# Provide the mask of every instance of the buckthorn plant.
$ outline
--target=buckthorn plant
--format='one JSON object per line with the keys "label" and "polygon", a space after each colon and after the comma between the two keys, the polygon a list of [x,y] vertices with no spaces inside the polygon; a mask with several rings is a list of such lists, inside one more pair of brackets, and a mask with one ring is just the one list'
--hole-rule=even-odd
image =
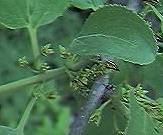
{"label": "buckthorn plant", "polygon": [[102,135],[163,135],[163,0],[61,0],[0,0],[0,135]]}

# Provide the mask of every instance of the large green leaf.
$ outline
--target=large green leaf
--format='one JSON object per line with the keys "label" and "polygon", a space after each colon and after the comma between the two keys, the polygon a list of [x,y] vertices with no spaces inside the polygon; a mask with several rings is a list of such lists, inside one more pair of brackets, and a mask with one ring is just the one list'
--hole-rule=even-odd
{"label": "large green leaf", "polygon": [[153,34],[148,25],[139,17],[131,11],[123,7],[119,6],[107,6],[98,10],[90,15],[83,28],[78,36],[72,43],[70,47],[70,50],[82,54],[96,54],[100,53],[104,54],[108,54],[114,57],[135,63],[142,64],[147,64],[152,62],[155,58],[157,47],[157,46],[154,39]]}
{"label": "large green leaf", "polygon": [[27,0],[0,0],[0,23],[1,23],[7,27],[12,28],[20,28],[27,27],[30,25],[32,25],[34,27],[46,24],[51,22],[59,16],[61,16],[63,11],[64,11],[68,3],[68,0]]}
{"label": "large green leaf", "polygon": [[102,6],[103,6],[106,1],[107,0],[83,0],[85,1],[81,0],[71,0],[71,3],[72,5],[81,9],[86,9],[90,8],[94,10],[96,10]]}
{"label": "large green leaf", "polygon": [[152,118],[147,114],[143,108],[138,105],[140,104],[138,104],[135,96],[131,94],[130,97],[130,112],[128,126],[126,130],[126,135],[157,135],[157,132],[155,130],[155,124]]}

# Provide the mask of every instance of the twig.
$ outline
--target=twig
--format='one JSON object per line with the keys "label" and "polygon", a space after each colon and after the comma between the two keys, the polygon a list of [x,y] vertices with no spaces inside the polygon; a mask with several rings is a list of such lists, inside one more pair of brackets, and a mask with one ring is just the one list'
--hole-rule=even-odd
{"label": "twig", "polygon": [[105,86],[107,85],[109,80],[108,76],[104,75],[106,76],[103,76],[97,79],[93,85],[91,89],[91,92],[88,98],[88,99],[83,107],[82,106],[78,114],[74,119],[72,124],[71,127],[69,135],[82,135],[83,132],[85,128],[86,123],[87,124],[89,117],[91,113],[96,107],[98,103],[99,103],[101,99],[105,94],[108,90]]}
{"label": "twig", "polygon": [[[62,67],[60,68],[49,70],[44,73],[43,73],[30,77],[16,81],[6,84],[0,86],[0,94],[4,92],[11,91],[12,91],[19,88],[29,85],[35,84],[43,81],[48,81],[48,80],[57,78],[58,76],[62,76],[66,75],[65,69],[66,68]],[[81,61],[73,65],[70,66],[72,67],[69,67],[70,70],[77,71],[86,66],[90,64],[90,60],[83,60],[85,61]]]}
{"label": "twig", "polygon": [[19,88],[29,85],[38,83],[43,81],[44,80],[48,80],[56,77],[59,76],[64,73],[64,68],[60,68],[56,69],[53,69],[41,74],[40,74],[30,77],[16,81],[3,85],[0,86],[0,94],[4,92],[11,91],[12,91]]}

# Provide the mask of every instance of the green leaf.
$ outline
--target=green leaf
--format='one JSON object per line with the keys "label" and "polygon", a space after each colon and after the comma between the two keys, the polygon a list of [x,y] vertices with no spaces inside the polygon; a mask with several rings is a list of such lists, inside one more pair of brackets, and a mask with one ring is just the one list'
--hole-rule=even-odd
{"label": "green leaf", "polygon": [[30,0],[0,0],[0,23],[4,25],[9,28],[21,28],[28,27],[29,25],[34,27],[38,27],[38,26],[47,24],[55,20],[57,17],[62,15],[62,13],[65,9],[68,3],[68,0],[36,0],[38,1]]}
{"label": "green leaf", "polygon": [[119,6],[107,6],[103,8],[102,8],[91,14],[86,22],[83,27],[83,28],[78,36],[72,43],[70,47],[70,50],[82,54],[96,54],[100,53],[104,54],[108,54],[111,56],[127,61],[139,64],[147,64],[152,62],[155,58],[157,47],[156,43],[154,39],[153,34],[148,25],[139,17],[131,11],[123,7]]}
{"label": "green leaf", "polygon": [[6,26],[8,27],[15,28],[19,27],[23,27],[27,26],[28,22],[27,7],[27,0],[0,0],[0,23],[1,23]]}
{"label": "green leaf", "polygon": [[0,126],[0,135],[24,135],[21,131],[20,133],[18,129],[13,129],[9,127],[4,126]]}
{"label": "green leaf", "polygon": [[144,83],[152,88],[156,91],[156,97],[163,97],[163,82],[162,84],[163,76],[163,54],[159,54],[156,58],[156,60],[152,63],[143,67],[143,73],[142,71],[144,78]]}
{"label": "green leaf", "polygon": [[83,0],[85,1],[81,0],[71,0],[71,3],[72,5],[81,9],[86,9],[90,8],[94,10],[96,10],[101,7],[105,5],[103,4],[107,1],[105,0]]}
{"label": "green leaf", "polygon": [[31,22],[34,26],[39,25],[44,25],[49,23],[53,21],[59,16],[61,16],[63,12],[68,4],[68,0],[36,0],[38,1],[31,0],[31,11],[32,9],[31,18]]}
{"label": "green leaf", "polygon": [[125,132],[126,132],[126,135],[157,135],[157,132],[155,130],[155,125],[153,119],[147,114],[143,108],[138,105],[140,104],[138,104],[135,96],[131,94],[130,97],[130,110],[128,126]]}

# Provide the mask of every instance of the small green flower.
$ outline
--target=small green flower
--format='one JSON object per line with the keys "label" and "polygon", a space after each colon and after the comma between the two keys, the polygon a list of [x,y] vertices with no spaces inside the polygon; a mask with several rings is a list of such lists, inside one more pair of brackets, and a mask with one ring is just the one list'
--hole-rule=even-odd
{"label": "small green flower", "polygon": [[41,66],[41,71],[44,72],[50,69],[50,66],[46,63],[42,63]]}
{"label": "small green flower", "polygon": [[63,46],[59,45],[60,57],[64,59],[72,58],[73,56],[73,54],[72,54],[66,50]]}
{"label": "small green flower", "polygon": [[102,116],[102,111],[100,109],[96,109],[95,111],[91,116],[89,120],[89,122],[93,122],[94,123],[98,126],[100,125],[100,122],[102,118],[101,114]]}
{"label": "small green flower", "polygon": [[29,62],[28,62],[26,57],[24,55],[23,57],[18,59],[18,62],[21,67],[25,67],[25,66],[29,65]]}
{"label": "small green flower", "polygon": [[100,106],[99,108],[94,111],[94,112],[91,116],[90,115],[89,122],[93,122],[98,126],[99,126],[102,118],[102,112],[107,105],[112,101],[110,100],[107,101]]}
{"label": "small green flower", "polygon": [[41,47],[41,53],[42,55],[47,57],[48,55],[53,54],[54,54],[54,50],[52,49],[51,44],[46,44],[46,45]]}
{"label": "small green flower", "polygon": [[44,94],[44,95],[46,99],[57,99],[55,98],[59,97],[58,93],[53,91],[50,91]]}

